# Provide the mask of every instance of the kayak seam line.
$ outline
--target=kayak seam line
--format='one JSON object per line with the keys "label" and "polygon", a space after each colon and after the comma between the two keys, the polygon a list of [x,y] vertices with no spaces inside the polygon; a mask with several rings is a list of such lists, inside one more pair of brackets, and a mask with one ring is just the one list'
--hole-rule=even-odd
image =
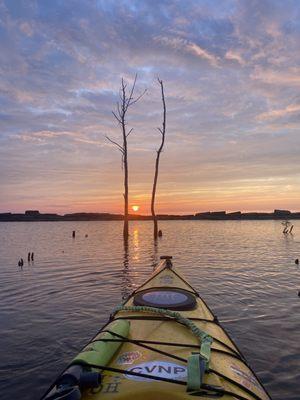
{"label": "kayak seam line", "polygon": [[187,285],[191,288],[198,297],[200,297],[197,291],[182,277],[173,269],[172,268],[173,273]]}
{"label": "kayak seam line", "polygon": [[[152,279],[156,277],[167,268],[166,266],[162,268],[155,273],[155,270],[154,272],[149,279],[132,292],[131,296],[125,301],[127,301],[136,294],[136,292],[149,283]],[[196,296],[201,298],[195,289],[183,278],[173,269],[171,268],[170,270],[183,282],[189,287],[193,290],[193,292]]]}

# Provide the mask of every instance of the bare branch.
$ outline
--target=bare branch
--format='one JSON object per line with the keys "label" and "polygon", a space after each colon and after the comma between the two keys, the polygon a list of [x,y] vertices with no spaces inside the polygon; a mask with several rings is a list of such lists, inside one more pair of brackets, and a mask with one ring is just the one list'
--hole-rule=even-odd
{"label": "bare branch", "polygon": [[127,110],[126,103],[126,86],[124,86],[123,79],[122,77],[122,114],[124,118],[125,115]]}
{"label": "bare branch", "polygon": [[127,138],[133,130],[133,129],[132,127],[126,135]]}
{"label": "bare branch", "polygon": [[122,116],[120,108],[120,104],[121,103],[117,102],[117,110],[120,120],[122,117]]}
{"label": "bare branch", "polygon": [[121,81],[122,89],[122,93],[125,89],[126,91],[127,83],[125,83],[123,77],[122,77]]}
{"label": "bare branch", "polygon": [[133,83],[129,97],[126,101],[126,106],[127,104],[126,110],[129,107],[130,103],[133,98],[133,95],[136,83],[137,78],[137,74],[135,74],[134,82]]}
{"label": "bare branch", "polygon": [[120,125],[121,123],[122,125],[122,120],[118,117],[114,111],[112,111],[112,113]]}
{"label": "bare branch", "polygon": [[165,139],[166,125],[166,107],[164,93],[163,81],[158,78],[158,81],[161,87],[161,94],[163,106],[163,117],[162,128],[159,129],[159,130],[162,135],[162,141],[159,150],[159,152],[161,152],[163,148]]}
{"label": "bare branch", "polygon": [[136,99],[131,101],[129,104],[129,106],[130,106],[136,103],[144,96],[147,91],[147,89],[145,89],[141,95],[136,98]]}
{"label": "bare branch", "polygon": [[119,92],[119,97],[122,103],[123,100],[122,95],[122,90],[120,87]]}
{"label": "bare branch", "polygon": [[124,150],[123,146],[122,146],[118,143],[109,138],[106,134],[105,136],[110,142],[118,147],[118,148],[122,153],[123,154],[124,154]]}

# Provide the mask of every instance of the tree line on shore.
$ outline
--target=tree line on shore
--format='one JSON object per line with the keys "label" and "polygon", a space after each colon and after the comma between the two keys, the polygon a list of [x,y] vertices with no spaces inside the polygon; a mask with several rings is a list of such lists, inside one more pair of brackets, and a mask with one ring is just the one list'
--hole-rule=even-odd
{"label": "tree line on shore", "polygon": [[[218,211],[214,212],[204,212],[193,214],[182,215],[166,214],[157,214],[156,217],[159,220],[273,220],[277,220],[300,219],[300,212],[291,212],[287,210],[274,210],[274,212],[247,212],[243,213],[239,211],[235,212]],[[122,214],[100,213],[87,213],[83,212],[79,213],[71,213],[63,215],[52,213],[41,213],[37,210],[28,210],[23,213],[12,213],[8,212],[4,213],[0,213],[0,222],[21,221],[90,221],[105,220],[110,221],[114,220],[123,221],[124,217]],[[128,214],[128,220],[152,220],[152,215],[148,215]]]}

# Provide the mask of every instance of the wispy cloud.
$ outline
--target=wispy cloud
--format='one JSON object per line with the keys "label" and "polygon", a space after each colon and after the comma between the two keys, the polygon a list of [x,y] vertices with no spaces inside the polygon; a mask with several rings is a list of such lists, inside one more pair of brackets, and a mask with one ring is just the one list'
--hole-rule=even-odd
{"label": "wispy cloud", "polygon": [[226,52],[225,57],[225,59],[230,60],[237,62],[242,66],[246,64],[246,63],[242,56],[236,51],[230,49]]}
{"label": "wispy cloud", "polygon": [[205,59],[209,61],[211,65],[216,66],[218,65],[217,57],[216,57],[205,50],[196,44],[194,43],[188,43],[187,45],[187,49],[199,57],[203,59]]}
{"label": "wispy cloud", "polygon": [[300,85],[300,68],[296,67],[289,67],[283,70],[270,69],[266,69],[259,67],[251,74],[251,78],[254,80],[260,81],[267,84],[274,85],[279,85],[295,87]]}
{"label": "wispy cloud", "polygon": [[282,109],[278,109],[272,110],[259,114],[257,117],[258,120],[262,121],[264,120],[275,119],[287,116],[294,114],[298,114],[299,116],[299,121],[300,119],[300,104],[292,104]]}

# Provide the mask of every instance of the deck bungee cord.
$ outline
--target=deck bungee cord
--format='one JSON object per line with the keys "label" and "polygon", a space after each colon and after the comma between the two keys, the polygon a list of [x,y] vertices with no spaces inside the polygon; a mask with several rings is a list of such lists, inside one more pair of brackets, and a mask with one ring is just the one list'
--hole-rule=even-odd
{"label": "deck bungee cord", "polygon": [[[173,319],[169,317],[144,316],[127,316],[125,317],[117,317],[115,318],[111,317],[110,321],[123,320],[121,319],[132,320],[153,321],[162,321],[175,322],[180,323],[180,321],[176,321]],[[234,353],[237,358],[240,358],[247,366],[247,364],[244,358],[241,354],[231,347],[222,341],[211,335],[211,338],[212,336],[214,342],[218,343],[225,347],[233,353]],[[191,321],[209,322],[214,324],[219,325],[218,321],[205,319],[197,318],[190,318]],[[211,350],[218,351],[220,350],[211,348]],[[198,348],[199,346],[197,345],[193,345]],[[188,347],[190,346],[185,346]]]}
{"label": "deck bungee cord", "polygon": [[[115,342],[130,343],[139,345],[146,344],[154,344],[168,346],[172,347],[195,348],[199,348],[199,345],[191,344],[187,343],[179,344],[181,343],[176,343],[160,341],[143,340],[135,339],[131,339],[125,338],[119,337],[121,338],[113,339],[97,339],[90,341],[93,342],[101,341],[106,342]],[[215,352],[230,356],[240,361],[243,361],[243,358],[237,353],[229,353],[229,352],[211,347],[211,352]],[[111,332],[107,330],[103,331],[101,332]],[[151,349],[150,348],[149,345],[147,348]]]}
{"label": "deck bungee cord", "polygon": [[201,341],[200,352],[201,357],[205,360],[205,368],[208,369],[210,360],[211,352],[211,346],[213,339],[209,334],[202,330],[198,327],[189,319],[185,317],[179,312],[171,311],[167,309],[151,307],[143,306],[126,306],[122,305],[116,307],[115,312],[121,311],[138,312],[148,312],[170,317],[176,321],[177,321],[189,328],[192,333]]}

